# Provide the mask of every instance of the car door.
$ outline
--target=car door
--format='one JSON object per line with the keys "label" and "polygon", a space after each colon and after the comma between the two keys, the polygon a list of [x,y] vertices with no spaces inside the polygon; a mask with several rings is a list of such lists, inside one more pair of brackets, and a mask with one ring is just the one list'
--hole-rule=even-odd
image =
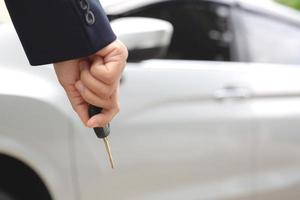
{"label": "car door", "polygon": [[[297,138],[296,130],[300,128],[296,121],[300,112],[294,107],[299,107],[300,81],[296,78],[300,72],[297,68],[270,67],[262,64],[250,64],[215,62],[150,60],[139,64],[129,64],[125,73],[123,83],[121,87],[121,97],[122,111],[113,124],[112,142],[114,146],[114,152],[120,170],[117,177],[109,177],[103,189],[103,196],[112,197],[108,188],[120,188],[118,193],[113,194],[113,199],[190,199],[255,199],[265,189],[260,187],[264,183],[271,183],[267,190],[281,188],[279,177],[282,170],[287,170],[285,175],[292,184],[294,180],[286,167],[272,166],[283,158],[285,163],[281,165],[295,169],[299,168],[299,161],[296,161],[296,155],[299,155],[299,141],[293,139]],[[270,173],[274,172],[278,182],[275,188]],[[284,142],[280,142],[280,133],[286,133]],[[294,142],[294,146],[288,147],[287,142]],[[286,125],[293,121],[291,129]],[[277,156],[271,154],[274,149]],[[278,139],[272,139],[268,142],[268,137]],[[273,143],[278,144],[272,148]]]}
{"label": "car door", "polygon": [[[121,87],[121,99],[122,111],[112,125],[114,132],[111,139],[114,147],[114,153],[118,162],[118,169],[124,169],[118,172],[118,177],[112,177],[104,187],[111,188],[120,188],[118,193],[113,194],[113,199],[183,199],[221,199],[237,197],[253,192],[254,142],[259,129],[259,122],[256,118],[252,101],[246,101],[251,92],[250,88],[256,78],[249,75],[243,64],[234,64],[203,62],[151,60],[136,64],[129,64],[125,73],[123,83]],[[112,194],[105,194],[105,188],[103,196],[108,197]]]}
{"label": "car door", "polygon": [[[259,174],[255,177],[256,183],[257,195],[255,199],[298,199],[300,195],[299,164],[299,144],[300,140],[299,135],[299,101],[298,94],[293,92],[299,86],[297,73],[285,74],[286,72],[279,72],[283,74],[277,74],[278,78],[274,78],[264,90],[278,94],[257,103],[260,108],[258,111],[260,116],[260,129],[256,143],[255,160],[256,168]],[[299,64],[299,58],[298,54],[300,45],[299,34],[299,14],[289,9],[288,17],[282,17],[282,13],[277,13],[277,15],[265,14],[248,9],[239,8],[234,10],[235,20],[240,26],[237,36],[240,43],[240,49],[246,46],[248,50],[241,54],[241,59],[253,62],[284,63],[287,64]],[[271,85],[274,83],[280,81],[281,85],[279,88]],[[290,91],[291,93],[284,95],[279,95],[284,91]],[[275,76],[275,70],[268,75]],[[277,11],[287,10],[282,8]]]}
{"label": "car door", "polygon": [[[294,72],[294,73],[283,72],[282,74],[277,74],[277,78],[274,77],[273,81],[265,84],[265,91],[268,91],[269,95],[267,97],[255,102],[256,106],[256,112],[260,122],[259,129],[260,129],[256,136],[255,149],[255,168],[256,172],[255,179],[257,194],[256,199],[270,199],[274,200],[285,199],[294,200],[299,199],[300,193],[300,161],[299,157],[300,153],[300,133],[299,135],[300,126],[299,121],[300,117],[299,112],[300,114],[299,79],[298,73]],[[275,82],[280,82],[282,86],[276,87],[274,86]]]}

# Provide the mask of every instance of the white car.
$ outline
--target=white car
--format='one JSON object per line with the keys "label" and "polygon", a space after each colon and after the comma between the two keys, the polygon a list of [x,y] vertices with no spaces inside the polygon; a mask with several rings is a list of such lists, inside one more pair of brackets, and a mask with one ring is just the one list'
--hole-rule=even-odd
{"label": "white car", "polygon": [[[63,90],[57,82],[52,66],[33,67],[29,65],[13,27],[9,24],[0,24],[0,200],[34,199],[49,200],[167,200],[194,200],[198,199],[231,200],[298,200],[300,195],[300,68],[296,65],[283,65],[235,62],[211,61],[220,59],[227,60],[218,54],[207,61],[189,60],[185,57],[171,57],[177,55],[169,52],[172,47],[172,35],[177,32],[173,24],[164,20],[136,17],[116,19],[117,14],[146,6],[132,1],[107,6],[107,10],[113,20],[112,25],[118,35],[127,45],[131,53],[131,59],[136,62],[129,63],[124,75],[121,90],[121,112],[111,125],[112,130],[110,140],[117,167],[111,170],[103,144],[94,134],[92,130],[84,127],[70,106]],[[240,2],[236,8],[247,10],[254,7]],[[218,5],[222,1],[198,1]],[[296,62],[296,57],[292,57],[285,62]],[[283,43],[279,46],[289,52],[283,45],[289,44]],[[149,59],[158,56],[163,59]],[[154,0],[147,4],[150,8]],[[259,56],[267,56],[268,51]],[[238,60],[247,61],[238,56]],[[271,61],[255,59],[254,61]],[[275,45],[268,48],[276,49]]]}

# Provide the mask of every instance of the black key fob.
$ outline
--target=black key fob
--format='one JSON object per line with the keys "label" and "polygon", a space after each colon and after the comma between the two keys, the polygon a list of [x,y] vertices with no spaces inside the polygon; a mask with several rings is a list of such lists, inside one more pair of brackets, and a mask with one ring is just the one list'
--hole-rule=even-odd
{"label": "black key fob", "polygon": [[[98,138],[103,138],[107,137],[110,133],[110,124],[106,124],[108,125],[105,125],[105,127],[98,127],[94,128],[94,131]],[[90,118],[102,112],[102,108],[97,107],[92,105],[89,105],[88,113]]]}

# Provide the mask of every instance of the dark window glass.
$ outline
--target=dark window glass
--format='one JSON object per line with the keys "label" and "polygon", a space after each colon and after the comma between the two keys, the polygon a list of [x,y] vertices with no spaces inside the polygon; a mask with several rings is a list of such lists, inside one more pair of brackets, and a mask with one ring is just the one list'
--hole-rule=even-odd
{"label": "dark window glass", "polygon": [[135,16],[156,18],[166,20],[172,23],[174,27],[174,34],[167,54],[166,59],[177,59],[200,60],[223,60],[227,61],[231,60],[230,52],[230,48],[233,38],[229,28],[228,22],[230,11],[229,7],[222,5],[210,2],[190,0],[179,0],[173,1],[162,2],[154,4],[124,13],[118,16],[111,16],[112,18],[127,17]]}

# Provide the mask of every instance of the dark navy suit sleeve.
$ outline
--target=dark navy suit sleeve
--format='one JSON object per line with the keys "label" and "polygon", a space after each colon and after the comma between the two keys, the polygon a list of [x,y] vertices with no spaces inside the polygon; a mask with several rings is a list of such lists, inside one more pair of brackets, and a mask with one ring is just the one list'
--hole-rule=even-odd
{"label": "dark navy suit sleeve", "polygon": [[116,37],[111,28],[106,15],[98,0],[5,0],[5,2],[18,35],[31,65],[39,65],[52,63],[88,56],[93,54],[115,40]]}

